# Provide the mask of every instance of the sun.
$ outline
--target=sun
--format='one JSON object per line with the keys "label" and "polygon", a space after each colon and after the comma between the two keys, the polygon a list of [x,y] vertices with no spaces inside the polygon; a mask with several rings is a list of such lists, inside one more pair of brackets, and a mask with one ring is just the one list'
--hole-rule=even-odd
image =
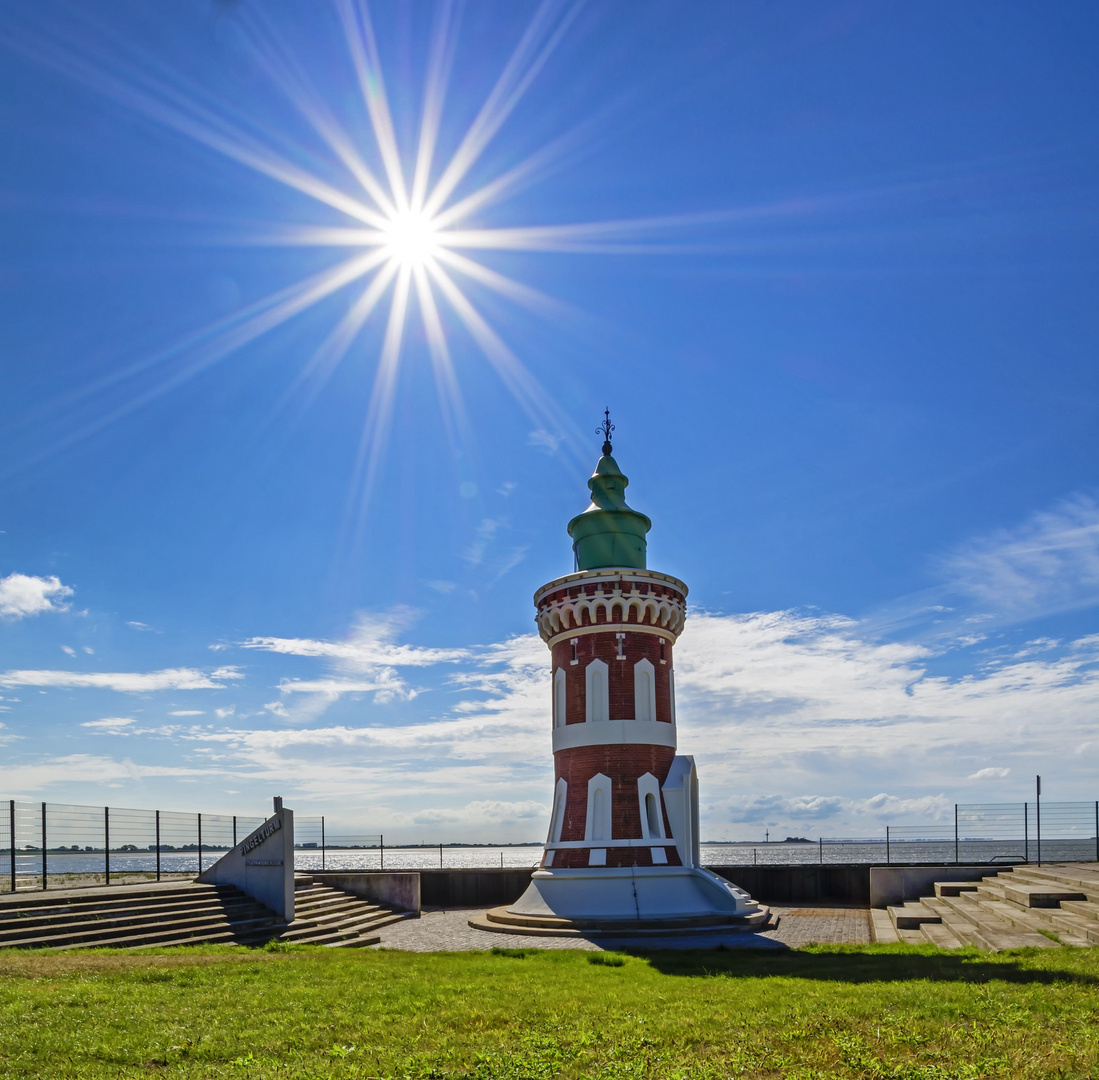
{"label": "sun", "polygon": [[430,265],[441,248],[440,231],[431,216],[427,212],[410,210],[395,213],[381,230],[383,238],[383,249],[393,263],[404,269],[417,270]]}

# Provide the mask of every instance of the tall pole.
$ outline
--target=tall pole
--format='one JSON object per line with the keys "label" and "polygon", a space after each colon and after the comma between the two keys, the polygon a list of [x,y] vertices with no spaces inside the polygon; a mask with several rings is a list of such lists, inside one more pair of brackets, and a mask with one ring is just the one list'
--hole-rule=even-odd
{"label": "tall pole", "polygon": [[42,849],[41,859],[42,863],[42,888],[45,892],[47,888],[47,805],[44,801],[41,804],[41,827]]}
{"label": "tall pole", "polygon": [[321,842],[322,864],[322,870],[326,869],[326,845],[325,822],[325,818],[323,814],[321,817]]}
{"label": "tall pole", "polygon": [[887,865],[891,862],[890,855],[890,827],[886,825],[886,845],[887,861]]}
{"label": "tall pole", "polygon": [[110,885],[110,864],[109,853],[110,847],[109,824],[109,807],[104,807],[104,845],[105,867],[105,884]]}
{"label": "tall pole", "polygon": [[1024,801],[1024,853],[1025,861],[1029,864],[1029,803]]}
{"label": "tall pole", "polygon": [[10,872],[11,892],[15,893],[17,884],[16,869],[16,825],[15,802],[13,798],[9,803],[10,848]]}
{"label": "tall pole", "polygon": [[202,815],[201,812],[197,814],[197,829],[198,851],[198,873],[202,874]]}
{"label": "tall pole", "polygon": [[[380,851],[380,869],[384,869],[384,835],[379,835]],[[1097,807],[1099,807],[1099,803],[1097,803]]]}
{"label": "tall pole", "polygon": [[955,865],[959,864],[959,841],[958,818],[958,804],[954,804],[954,821],[955,843]]}
{"label": "tall pole", "polygon": [[1040,808],[1041,786],[1041,775],[1036,775],[1036,820],[1037,842],[1037,863],[1039,867],[1042,865],[1041,846],[1041,825]]}
{"label": "tall pole", "polygon": [[161,881],[161,845],[160,810],[155,810],[155,837],[156,859],[156,881]]}

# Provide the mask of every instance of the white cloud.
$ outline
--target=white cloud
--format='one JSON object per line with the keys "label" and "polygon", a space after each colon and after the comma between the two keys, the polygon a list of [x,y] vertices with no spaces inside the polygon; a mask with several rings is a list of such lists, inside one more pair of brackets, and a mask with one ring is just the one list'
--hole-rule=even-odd
{"label": "white cloud", "polygon": [[105,718],[100,720],[84,722],[79,726],[86,728],[101,730],[109,732],[119,732],[124,729],[135,723],[134,718]]}
{"label": "white cloud", "polygon": [[290,655],[331,659],[351,670],[366,671],[382,667],[419,667],[454,662],[470,656],[468,649],[434,649],[395,644],[393,639],[414,620],[415,613],[403,607],[384,615],[362,615],[345,641],[302,638],[253,637],[237,643],[240,647]]}
{"label": "white cloud", "polygon": [[501,519],[484,518],[475,529],[475,540],[466,550],[463,554],[463,558],[468,562],[474,565],[480,565],[484,560],[486,551],[495,538],[500,528],[505,522]]}
{"label": "white cloud", "polygon": [[135,620],[129,620],[125,625],[134,629],[145,632],[154,632],[152,627],[143,622]]}
{"label": "white cloud", "polygon": [[538,448],[551,455],[555,454],[561,443],[561,438],[544,429],[536,429],[528,434],[527,445]]}
{"label": "white cloud", "polygon": [[1015,528],[1001,529],[960,547],[941,560],[941,569],[950,587],[967,596],[991,614],[1023,619],[1099,605],[1099,502],[1090,494],[1077,494],[1066,499],[1052,509],[1037,513]]}
{"label": "white cloud", "polygon": [[87,646],[82,646],[84,652],[89,655],[94,655],[95,651],[93,647]]}
{"label": "white cloud", "polygon": [[497,493],[504,497],[509,497],[517,489],[518,485],[516,481],[504,481],[497,490]]}
{"label": "white cloud", "polygon": [[1002,779],[1008,776],[1011,770],[1009,768],[995,767],[985,767],[969,775],[967,779],[975,780],[996,779]]}
{"label": "white cloud", "polygon": [[127,759],[119,761],[109,757],[84,754],[45,757],[32,763],[9,763],[5,765],[5,787],[7,792],[22,794],[53,788],[70,791],[73,784],[102,784],[128,780],[139,782],[146,779],[173,778],[183,779],[203,776],[207,770],[188,767],[139,764]]}
{"label": "white cloud", "polygon": [[60,647],[62,651],[71,657],[76,657],[76,651],[71,646],[65,645],[61,645]]}
{"label": "white cloud", "polygon": [[170,712],[169,715],[177,717],[187,717],[205,715],[205,710],[176,710]]}
{"label": "white cloud", "polygon": [[54,670],[14,670],[0,673],[0,687],[24,686],[70,688],[99,688],[134,693],[173,689],[179,690],[224,689],[224,682],[216,680],[240,679],[244,677],[236,668],[223,667],[209,673],[191,668],[176,668],[144,673],[82,673]]}
{"label": "white cloud", "polygon": [[63,585],[57,576],[41,577],[13,573],[0,580],[0,617],[15,620],[48,612],[66,611],[70,607],[65,601],[75,592],[71,587]]}

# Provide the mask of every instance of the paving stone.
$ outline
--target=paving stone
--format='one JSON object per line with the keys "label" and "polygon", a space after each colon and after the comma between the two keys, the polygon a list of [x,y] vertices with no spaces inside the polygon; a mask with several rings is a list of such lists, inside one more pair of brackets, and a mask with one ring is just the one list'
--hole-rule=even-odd
{"label": "paving stone", "polygon": [[719,944],[729,948],[797,948],[813,943],[825,944],[838,943],[863,944],[871,942],[869,909],[820,906],[786,907],[771,905],[772,913],[780,919],[778,928],[761,933],[702,932],[662,936],[628,937],[556,938],[495,934],[471,928],[467,922],[471,915],[484,912],[487,908],[426,910],[420,919],[409,919],[381,929],[379,947],[421,952],[471,950],[500,948],[569,948],[591,950],[716,948]]}

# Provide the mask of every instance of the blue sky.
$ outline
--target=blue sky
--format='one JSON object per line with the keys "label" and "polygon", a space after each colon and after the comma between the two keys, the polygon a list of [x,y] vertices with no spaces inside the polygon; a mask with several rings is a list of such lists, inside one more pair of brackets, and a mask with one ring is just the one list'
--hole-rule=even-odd
{"label": "blue sky", "polygon": [[2,4],[0,208],[0,796],[254,814],[277,792],[292,806],[399,840],[527,840],[544,832],[551,782],[548,655],[533,633],[532,591],[572,567],[565,523],[584,506],[603,408],[609,404],[632,504],[653,518],[649,565],[688,582],[692,614],[676,655],[681,750],[698,758],[706,837],[754,838],[765,830],[847,836],[941,818],[953,803],[1026,799],[1038,771],[1050,799],[1095,798],[1099,745],[1099,541],[1096,194],[1099,13],[1089,4],[714,3],[613,5],[189,3],[154,12],[140,2]]}

